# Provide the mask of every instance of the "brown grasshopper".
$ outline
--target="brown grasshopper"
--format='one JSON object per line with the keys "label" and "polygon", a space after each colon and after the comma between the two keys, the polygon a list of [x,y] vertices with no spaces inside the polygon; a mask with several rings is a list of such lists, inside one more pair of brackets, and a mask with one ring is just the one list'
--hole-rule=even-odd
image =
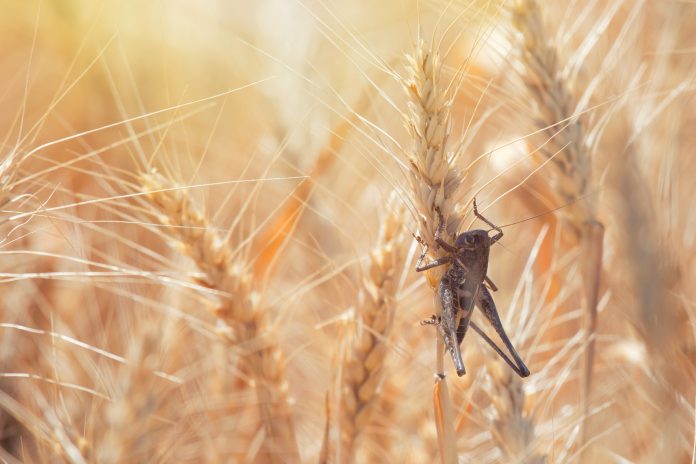
{"label": "brown grasshopper", "polygon": [[[442,306],[442,316],[435,317],[423,323],[436,325],[452,358],[458,375],[462,377],[466,372],[461,355],[460,346],[470,325],[521,378],[529,376],[530,372],[511,343],[502,325],[493,299],[484,282],[494,291],[498,289],[487,275],[490,247],[503,237],[503,230],[478,213],[475,198],[473,202],[474,215],[497,231],[496,235],[489,237],[488,232],[480,229],[472,230],[459,234],[456,238],[454,246],[441,239],[445,224],[441,211],[436,207],[439,222],[435,235],[435,242],[449,254],[424,265],[422,264],[428,251],[427,246],[420,237],[415,237],[424,248],[423,252],[416,264],[416,271],[420,272],[447,264],[452,264],[440,279],[438,291]],[[491,324],[512,356],[513,360],[471,320],[473,309],[476,304]]]}

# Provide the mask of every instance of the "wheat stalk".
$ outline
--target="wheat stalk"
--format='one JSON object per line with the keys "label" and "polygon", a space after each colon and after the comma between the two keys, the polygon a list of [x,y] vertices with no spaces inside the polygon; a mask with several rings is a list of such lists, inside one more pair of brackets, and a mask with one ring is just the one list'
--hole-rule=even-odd
{"label": "wheat stalk", "polygon": [[404,208],[393,207],[382,223],[378,242],[370,255],[370,266],[367,275],[363,280],[362,291],[363,298],[356,315],[356,322],[351,345],[342,362],[340,389],[340,409],[338,418],[341,440],[341,452],[348,461],[362,462],[356,457],[361,437],[367,438],[365,431],[376,408],[385,372],[385,357],[387,353],[387,342],[393,323],[399,274],[403,267],[404,261],[405,235],[403,231]]}
{"label": "wheat stalk", "polygon": [[223,340],[232,347],[244,349],[240,359],[242,370],[251,377],[258,399],[261,417],[267,432],[267,437],[264,444],[267,459],[273,462],[298,462],[299,458],[291,412],[288,401],[288,385],[285,378],[283,353],[277,344],[260,299],[246,265],[234,256],[230,246],[225,242],[197,209],[185,189],[177,188],[155,171],[141,174],[141,185],[163,224],[173,226],[167,229],[184,254],[191,258],[203,275],[202,284],[230,296],[222,297],[213,310],[219,324],[219,333]]}

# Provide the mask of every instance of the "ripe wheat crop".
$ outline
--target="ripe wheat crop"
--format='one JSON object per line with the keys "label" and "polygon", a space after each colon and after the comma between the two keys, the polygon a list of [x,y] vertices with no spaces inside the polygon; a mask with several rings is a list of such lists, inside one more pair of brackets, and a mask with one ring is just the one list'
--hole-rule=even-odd
{"label": "ripe wheat crop", "polygon": [[[106,2],[35,0],[3,3],[0,32],[0,206],[0,462],[131,463],[135,462],[344,463],[513,463],[693,463],[696,458],[696,249],[696,131],[696,5],[687,1],[633,1],[543,2],[539,0],[342,2],[298,1]],[[458,377],[439,331],[433,325],[443,308],[437,291],[447,265],[416,274],[415,265],[424,247],[429,263],[448,254],[435,237],[442,214],[442,240],[451,244],[465,230],[490,228],[473,214],[473,200],[505,234],[490,250],[488,274],[502,323],[532,375],[519,378],[474,330],[460,344],[466,375]],[[472,320],[502,346],[495,332],[477,308]]]}

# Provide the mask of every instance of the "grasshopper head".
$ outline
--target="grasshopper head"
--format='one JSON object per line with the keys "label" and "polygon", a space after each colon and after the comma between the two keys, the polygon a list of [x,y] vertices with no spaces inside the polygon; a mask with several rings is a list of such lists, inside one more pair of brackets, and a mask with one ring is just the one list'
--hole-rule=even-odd
{"label": "grasshopper head", "polygon": [[486,230],[478,229],[474,230],[468,231],[461,234],[456,238],[455,244],[457,248],[464,249],[471,249],[469,250],[485,247],[490,247],[490,238]]}

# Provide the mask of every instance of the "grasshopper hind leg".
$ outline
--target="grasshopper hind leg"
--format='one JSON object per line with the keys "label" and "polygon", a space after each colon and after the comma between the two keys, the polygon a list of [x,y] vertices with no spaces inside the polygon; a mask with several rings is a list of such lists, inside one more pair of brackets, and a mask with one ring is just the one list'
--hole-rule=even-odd
{"label": "grasshopper hind leg", "polygon": [[476,300],[477,305],[482,311],[486,318],[491,324],[514,360],[512,360],[479,328],[472,322],[472,327],[503,359],[520,377],[526,377],[530,375],[530,371],[522,360],[509,339],[503,327],[491,294],[485,286],[481,284]]}
{"label": "grasshopper hind leg", "polygon": [[469,326],[470,325],[471,313],[467,315],[462,316],[458,325],[457,330],[457,343],[460,347],[466,334]]}
{"label": "grasshopper hind leg", "polygon": [[458,304],[455,304],[455,293],[453,290],[450,276],[446,275],[440,280],[439,290],[439,294],[442,306],[442,315],[440,319],[439,328],[441,334],[444,340],[445,345],[451,356],[457,373],[461,377],[466,373],[461,354],[458,337],[458,328],[456,325],[456,320]]}
{"label": "grasshopper hind leg", "polygon": [[462,296],[460,295],[458,303],[459,303],[459,309],[462,314],[460,318],[459,323],[457,329],[457,344],[461,345],[469,327],[473,311],[474,306],[475,298],[468,296]]}

